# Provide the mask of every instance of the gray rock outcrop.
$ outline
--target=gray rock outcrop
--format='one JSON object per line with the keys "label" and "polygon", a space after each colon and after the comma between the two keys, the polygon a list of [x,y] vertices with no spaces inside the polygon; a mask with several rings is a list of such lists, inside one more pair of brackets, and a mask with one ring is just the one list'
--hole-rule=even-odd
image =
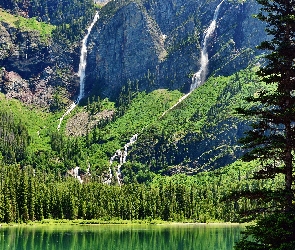
{"label": "gray rock outcrop", "polygon": [[[54,100],[53,96],[57,94],[61,94],[67,99],[76,95],[79,82],[78,76],[74,73],[73,66],[73,62],[69,52],[57,44],[53,44],[50,38],[45,39],[41,37],[38,31],[30,30],[22,30],[2,21],[0,24],[0,91],[6,94],[6,98],[15,98],[25,103],[47,108],[53,105]],[[59,93],[60,88],[65,89],[64,93]]]}

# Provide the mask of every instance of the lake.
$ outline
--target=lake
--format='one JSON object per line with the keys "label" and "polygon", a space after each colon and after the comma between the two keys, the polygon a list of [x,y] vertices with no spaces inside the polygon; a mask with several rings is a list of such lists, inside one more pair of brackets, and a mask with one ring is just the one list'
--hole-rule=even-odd
{"label": "lake", "polygon": [[144,250],[171,250],[175,249],[180,250],[229,250],[233,249],[234,244],[240,237],[242,226],[228,224],[175,224],[169,225],[76,225],[24,226],[0,227],[0,249],[3,250],[97,250]]}

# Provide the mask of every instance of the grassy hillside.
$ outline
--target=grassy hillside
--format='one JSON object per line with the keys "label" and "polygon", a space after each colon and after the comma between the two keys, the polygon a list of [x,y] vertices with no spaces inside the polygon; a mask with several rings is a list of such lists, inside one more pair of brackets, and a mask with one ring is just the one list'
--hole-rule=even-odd
{"label": "grassy hillside", "polygon": [[26,127],[28,131],[30,138],[30,143],[29,150],[32,152],[46,150],[50,150],[49,141],[49,132],[52,128],[56,126],[57,114],[49,113],[33,107],[29,107],[24,105],[18,101],[14,99],[6,99],[4,94],[0,93],[0,110],[8,112],[12,114],[15,119]]}
{"label": "grassy hillside", "polygon": [[[110,157],[127,143],[134,134],[138,134],[138,140],[129,151],[126,164],[122,167],[125,177],[125,181],[138,180],[144,181],[152,178],[153,172],[167,174],[182,172],[193,174],[200,171],[218,168],[235,161],[240,156],[242,151],[236,140],[242,135],[247,126],[243,119],[235,114],[235,108],[246,104],[243,100],[246,96],[254,94],[258,87],[254,69],[250,68],[228,77],[211,77],[204,85],[197,89],[177,106],[163,115],[163,113],[175,104],[183,94],[178,91],[170,91],[162,89],[147,93],[143,92],[134,94],[123,114],[116,112],[121,108],[106,100],[92,100],[83,106],[76,107],[74,111],[64,119],[61,131],[57,131],[57,126],[62,113],[50,113],[26,107],[14,100],[7,100],[1,95],[0,106],[1,110],[8,110],[27,127],[31,139],[28,147],[29,155],[22,163],[32,165],[36,167],[65,170],[78,166],[85,170],[90,163],[92,171],[96,170],[98,177],[108,170]],[[67,121],[78,124],[92,124],[91,127],[87,125],[83,136],[74,137],[65,135]],[[112,117],[104,118],[102,113],[112,113]],[[85,117],[78,123],[78,116]]]}
{"label": "grassy hillside", "polygon": [[26,18],[19,16],[13,15],[0,8],[0,21],[7,23],[12,27],[20,29],[23,31],[38,31],[40,34],[42,38],[47,39],[51,36],[52,32],[55,28],[55,26],[42,22],[38,22],[36,18]]}

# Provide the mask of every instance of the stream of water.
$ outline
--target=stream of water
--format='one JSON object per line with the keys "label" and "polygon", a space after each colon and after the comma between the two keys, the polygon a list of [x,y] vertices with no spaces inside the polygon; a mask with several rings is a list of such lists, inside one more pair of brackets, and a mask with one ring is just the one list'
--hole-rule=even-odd
{"label": "stream of water", "polygon": [[80,89],[78,97],[76,101],[71,104],[63,115],[59,120],[59,123],[57,129],[59,130],[63,120],[65,116],[66,116],[71,113],[71,112],[76,106],[84,96],[85,77],[85,73],[87,62],[87,44],[88,38],[94,25],[97,21],[99,19],[99,15],[97,11],[96,13],[91,24],[90,25],[87,30],[87,34],[84,37],[82,41],[82,45],[81,49],[80,58],[79,68],[78,75],[80,79]]}

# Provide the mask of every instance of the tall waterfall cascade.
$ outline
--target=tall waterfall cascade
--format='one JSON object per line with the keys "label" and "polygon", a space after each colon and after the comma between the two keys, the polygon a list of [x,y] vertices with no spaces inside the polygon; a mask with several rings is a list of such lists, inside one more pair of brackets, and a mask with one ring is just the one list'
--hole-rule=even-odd
{"label": "tall waterfall cascade", "polygon": [[207,74],[207,70],[209,61],[208,57],[207,46],[209,38],[212,36],[216,28],[216,25],[219,12],[221,6],[224,1],[224,0],[216,7],[213,19],[205,32],[205,35],[202,43],[202,47],[200,61],[200,67],[199,71],[194,74],[192,79],[192,83],[190,87],[190,92],[191,92],[195,89],[203,84],[206,79]]}
{"label": "tall waterfall cascade", "polygon": [[85,72],[87,61],[86,63],[87,55],[87,44],[88,38],[94,25],[97,21],[99,19],[99,15],[97,11],[96,13],[93,20],[91,24],[88,28],[87,33],[83,39],[82,42],[82,46],[81,50],[79,68],[78,75],[80,79],[80,88],[79,95],[77,99],[77,104],[84,96],[85,77]]}
{"label": "tall waterfall cascade", "polygon": [[192,93],[196,88],[200,86],[205,82],[207,74],[207,70],[209,61],[207,49],[207,45],[210,38],[213,34],[216,28],[217,20],[220,8],[224,0],[216,7],[214,14],[213,19],[208,27],[205,32],[204,38],[202,42],[202,46],[200,60],[200,69],[194,74],[192,78],[192,82],[190,87],[190,91],[179,99],[178,102],[171,107],[163,113],[161,117],[163,117],[166,113],[174,108],[178,105]]}
{"label": "tall waterfall cascade", "polygon": [[79,68],[78,75],[80,79],[80,89],[78,97],[76,101],[71,104],[63,115],[59,120],[59,123],[57,129],[59,130],[63,120],[65,116],[66,116],[71,113],[71,112],[76,106],[84,96],[85,76],[85,72],[87,61],[86,62],[87,56],[87,44],[88,38],[94,25],[97,21],[99,19],[99,15],[97,11],[96,13],[91,24],[90,25],[87,30],[87,34],[84,37],[82,41],[82,45],[81,49],[80,58]]}

